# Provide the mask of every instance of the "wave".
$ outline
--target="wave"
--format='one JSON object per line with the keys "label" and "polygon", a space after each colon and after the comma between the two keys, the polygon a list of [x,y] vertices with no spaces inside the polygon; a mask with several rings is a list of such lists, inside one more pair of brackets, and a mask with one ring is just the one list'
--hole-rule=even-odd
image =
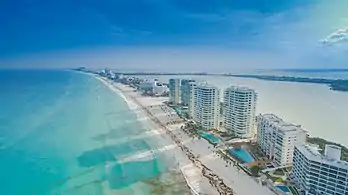
{"label": "wave", "polygon": [[154,150],[145,150],[147,151],[142,151],[138,152],[133,155],[126,157],[118,161],[120,163],[132,162],[137,161],[150,161],[155,159],[155,154]]}

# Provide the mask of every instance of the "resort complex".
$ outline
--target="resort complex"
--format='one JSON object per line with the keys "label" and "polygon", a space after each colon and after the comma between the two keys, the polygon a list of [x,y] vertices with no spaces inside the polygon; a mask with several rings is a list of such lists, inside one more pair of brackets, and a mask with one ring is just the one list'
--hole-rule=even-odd
{"label": "resort complex", "polygon": [[286,122],[282,119],[273,114],[264,114],[257,117],[258,124],[257,137],[257,142],[261,149],[264,153],[275,165],[280,166],[291,166],[293,161],[293,154],[295,145],[302,144],[306,143],[307,132],[299,126]]}
{"label": "resort complex", "polygon": [[306,195],[344,195],[348,194],[348,163],[341,160],[341,148],[335,145],[326,145],[323,155],[317,145],[304,144],[302,145],[295,146],[293,166],[291,176],[298,189]]}
{"label": "resort complex", "polygon": [[161,96],[166,95],[169,91],[168,87],[162,83],[161,83],[156,80],[143,80],[139,85],[139,91],[140,91],[144,94],[157,96]]}
{"label": "resort complex", "polygon": [[[147,108],[138,100],[134,99],[148,114],[148,116],[166,132],[184,152],[199,170],[203,177],[208,178],[210,184],[221,194],[235,194],[232,183],[237,181],[224,180],[219,176],[224,173],[219,166],[219,174],[206,166],[207,161],[202,159],[211,158],[208,150],[226,163],[224,167],[235,167],[231,170],[244,172],[248,177],[254,180],[248,180],[256,183],[260,190],[267,186],[268,193],[258,193],[264,195],[270,194],[285,195],[319,195],[323,194],[334,195],[348,195],[348,162],[341,160],[341,150],[345,151],[343,157],[347,156],[347,149],[331,144],[326,144],[323,153],[323,142],[318,145],[308,144],[314,140],[310,138],[307,131],[300,126],[287,122],[274,114],[256,114],[257,94],[255,90],[243,86],[232,86],[224,89],[222,95],[220,88],[205,82],[200,82],[190,79],[170,79],[168,83],[161,83],[156,80],[150,81],[132,77],[111,76],[110,72],[105,71],[97,74],[137,89],[135,93],[141,92],[142,96],[151,93],[153,98],[157,98],[155,94],[162,94],[166,93],[170,96],[158,106],[168,115],[167,121],[163,121],[152,113],[150,109],[155,109],[158,105]],[[178,134],[174,134],[169,127],[175,125],[180,127]],[[198,147],[200,152],[196,152],[192,144],[196,141],[200,143]],[[214,167],[220,163],[214,160],[210,166]],[[258,192],[249,192],[240,194],[254,194]],[[202,148],[205,143],[209,145],[206,149]],[[183,137],[191,138],[191,141],[183,139]],[[226,173],[226,175],[236,174],[236,172]],[[247,189],[238,188],[239,192]],[[170,91],[166,90],[167,85]]]}
{"label": "resort complex", "polygon": [[252,89],[244,87],[233,87],[235,86],[227,88],[224,92],[224,99],[223,103],[224,109],[224,124],[226,129],[232,134],[238,137],[243,138],[250,138],[255,132],[255,113],[257,96],[255,91]]}

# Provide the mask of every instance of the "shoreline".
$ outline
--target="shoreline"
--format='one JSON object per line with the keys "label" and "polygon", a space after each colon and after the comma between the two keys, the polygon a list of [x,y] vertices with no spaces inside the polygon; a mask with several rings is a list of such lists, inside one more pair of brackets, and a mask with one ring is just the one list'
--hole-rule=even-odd
{"label": "shoreline", "polygon": [[[139,122],[143,124],[148,122],[148,116],[141,116],[147,114],[137,111],[139,107],[134,101],[127,97],[124,91],[114,84],[117,83],[110,83],[110,81],[95,75],[90,75],[103,83],[107,87],[114,92],[120,97],[124,100],[130,110],[135,113]],[[199,191],[200,186],[195,185],[196,182],[192,182],[197,180],[198,170],[192,169],[190,171],[195,173],[190,175],[186,173],[183,169],[189,163],[188,159],[186,160],[184,155],[177,154],[179,151],[175,151],[173,152],[177,153],[172,158],[176,157],[175,162],[176,160],[178,165],[177,169],[181,174],[187,185],[192,194],[197,195],[202,194]],[[176,150],[173,142],[167,138],[163,137],[164,133],[159,130],[160,128],[153,124],[146,124],[152,126],[153,130],[149,131],[152,136],[156,136],[156,138],[160,143],[162,149],[155,151],[158,152],[166,152],[166,153]],[[168,154],[167,156],[169,159],[170,157]],[[144,118],[145,117],[145,121]]]}
{"label": "shoreline", "polygon": [[[174,139],[178,138],[181,140],[171,140],[171,142],[176,141],[177,146],[181,145],[180,148],[186,152],[187,157],[192,161],[191,166],[193,165],[200,170],[199,177],[204,178],[209,178],[208,186],[213,187],[221,194],[238,194],[242,195],[247,194],[269,195],[274,194],[268,187],[262,185],[256,180],[245,173],[240,171],[236,168],[231,166],[229,167],[220,159],[215,155],[211,145],[205,140],[193,140],[180,130],[180,125],[163,125],[162,128],[166,129],[168,133],[175,137]],[[146,106],[144,102],[140,102],[135,98],[144,99],[150,97],[145,97],[134,91],[134,89],[122,84],[112,82],[100,77],[100,78],[111,85],[115,86],[123,96],[120,96],[126,98],[126,102],[131,98],[143,107],[147,112]],[[159,120],[157,126],[161,126],[161,121],[158,116],[152,116],[152,112],[148,112],[147,117],[153,120]],[[226,188],[230,190],[230,193],[225,193],[224,190],[218,189],[219,187],[214,181],[215,178],[217,183],[221,182]],[[126,97],[128,92],[127,89],[132,91],[136,98],[133,97]],[[185,178],[189,186],[194,190],[195,186],[190,185],[192,180]],[[189,174],[180,169],[186,177]],[[156,105],[161,107],[166,105],[162,104]],[[165,110],[163,114],[168,114]],[[190,167],[186,163],[186,167]],[[213,194],[211,193],[205,193],[206,194]]]}
{"label": "shoreline", "polygon": [[242,78],[250,78],[262,80],[271,81],[285,82],[302,83],[309,83],[316,84],[327,85],[331,91],[348,92],[348,79],[334,79],[316,78],[302,77],[286,76],[282,76],[262,75],[242,75],[244,74],[238,75],[234,75],[230,74],[232,75],[225,75],[228,76]]}

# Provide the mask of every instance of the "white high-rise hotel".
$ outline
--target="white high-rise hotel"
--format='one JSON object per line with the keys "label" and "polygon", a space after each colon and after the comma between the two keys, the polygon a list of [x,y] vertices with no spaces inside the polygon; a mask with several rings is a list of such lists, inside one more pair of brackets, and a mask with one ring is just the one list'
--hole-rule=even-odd
{"label": "white high-rise hotel", "polygon": [[321,154],[317,145],[296,145],[294,153],[294,159],[292,171],[291,176],[292,180],[296,185],[296,187],[306,195],[348,195],[348,163],[341,160],[341,148],[337,146],[333,145],[326,145],[325,148],[324,155]]}
{"label": "white high-rise hotel", "polygon": [[218,128],[219,124],[219,109],[220,95],[220,91],[217,87],[209,85],[206,83],[202,83],[196,85],[192,84],[191,87],[194,90],[189,94],[193,94],[189,107],[189,109],[192,104],[193,106],[193,117],[194,121],[200,125],[205,129],[207,130],[215,128],[215,129]]}
{"label": "white high-rise hotel", "polygon": [[174,104],[180,104],[181,89],[180,86],[181,82],[180,79],[170,79],[169,82],[169,101]]}
{"label": "white high-rise hotel", "polygon": [[257,96],[256,92],[252,89],[244,87],[228,87],[224,92],[224,121],[225,127],[228,131],[237,136],[243,138],[247,138],[252,136],[255,132],[255,110],[256,106]]}
{"label": "white high-rise hotel", "polygon": [[258,116],[257,119],[258,123],[257,141],[262,151],[278,166],[285,166],[292,165],[293,161],[293,154],[295,145],[302,144],[306,143],[307,132],[301,128],[301,127],[284,121],[280,118],[273,114],[264,114]]}

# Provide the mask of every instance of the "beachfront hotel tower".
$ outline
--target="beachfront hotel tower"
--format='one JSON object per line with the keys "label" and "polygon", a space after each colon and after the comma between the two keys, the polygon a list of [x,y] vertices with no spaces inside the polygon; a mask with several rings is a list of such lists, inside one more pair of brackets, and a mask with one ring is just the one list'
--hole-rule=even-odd
{"label": "beachfront hotel tower", "polygon": [[219,109],[220,95],[220,91],[217,87],[210,85],[206,83],[200,83],[195,86],[194,91],[194,98],[193,117],[194,121],[201,126],[204,130],[217,129],[219,126]]}
{"label": "beachfront hotel tower", "polygon": [[341,160],[341,148],[335,145],[326,145],[323,153],[320,152],[318,145],[303,144],[295,146],[294,155],[294,159],[292,171],[290,176],[298,190],[303,192],[303,194],[308,195],[348,195],[348,163]]}
{"label": "beachfront hotel tower", "polygon": [[173,104],[180,104],[181,88],[180,89],[181,80],[179,79],[170,79],[169,82],[169,101]]}
{"label": "beachfront hotel tower", "polygon": [[181,104],[185,106],[189,106],[188,105],[190,101],[190,84],[194,82],[195,82],[195,80],[189,79],[182,79],[181,82]]}
{"label": "beachfront hotel tower", "polygon": [[256,92],[252,89],[245,87],[235,87],[234,86],[227,88],[224,92],[223,112],[224,118],[224,123],[226,130],[232,134],[242,138],[247,138],[252,137],[255,132],[255,112],[256,106],[257,96]]}
{"label": "beachfront hotel tower", "polygon": [[257,142],[261,149],[267,156],[276,166],[291,166],[293,162],[293,157],[294,149],[296,145],[306,143],[307,134],[308,132],[300,127],[299,125],[295,125],[284,121],[284,120],[273,114],[264,114],[257,117]]}

